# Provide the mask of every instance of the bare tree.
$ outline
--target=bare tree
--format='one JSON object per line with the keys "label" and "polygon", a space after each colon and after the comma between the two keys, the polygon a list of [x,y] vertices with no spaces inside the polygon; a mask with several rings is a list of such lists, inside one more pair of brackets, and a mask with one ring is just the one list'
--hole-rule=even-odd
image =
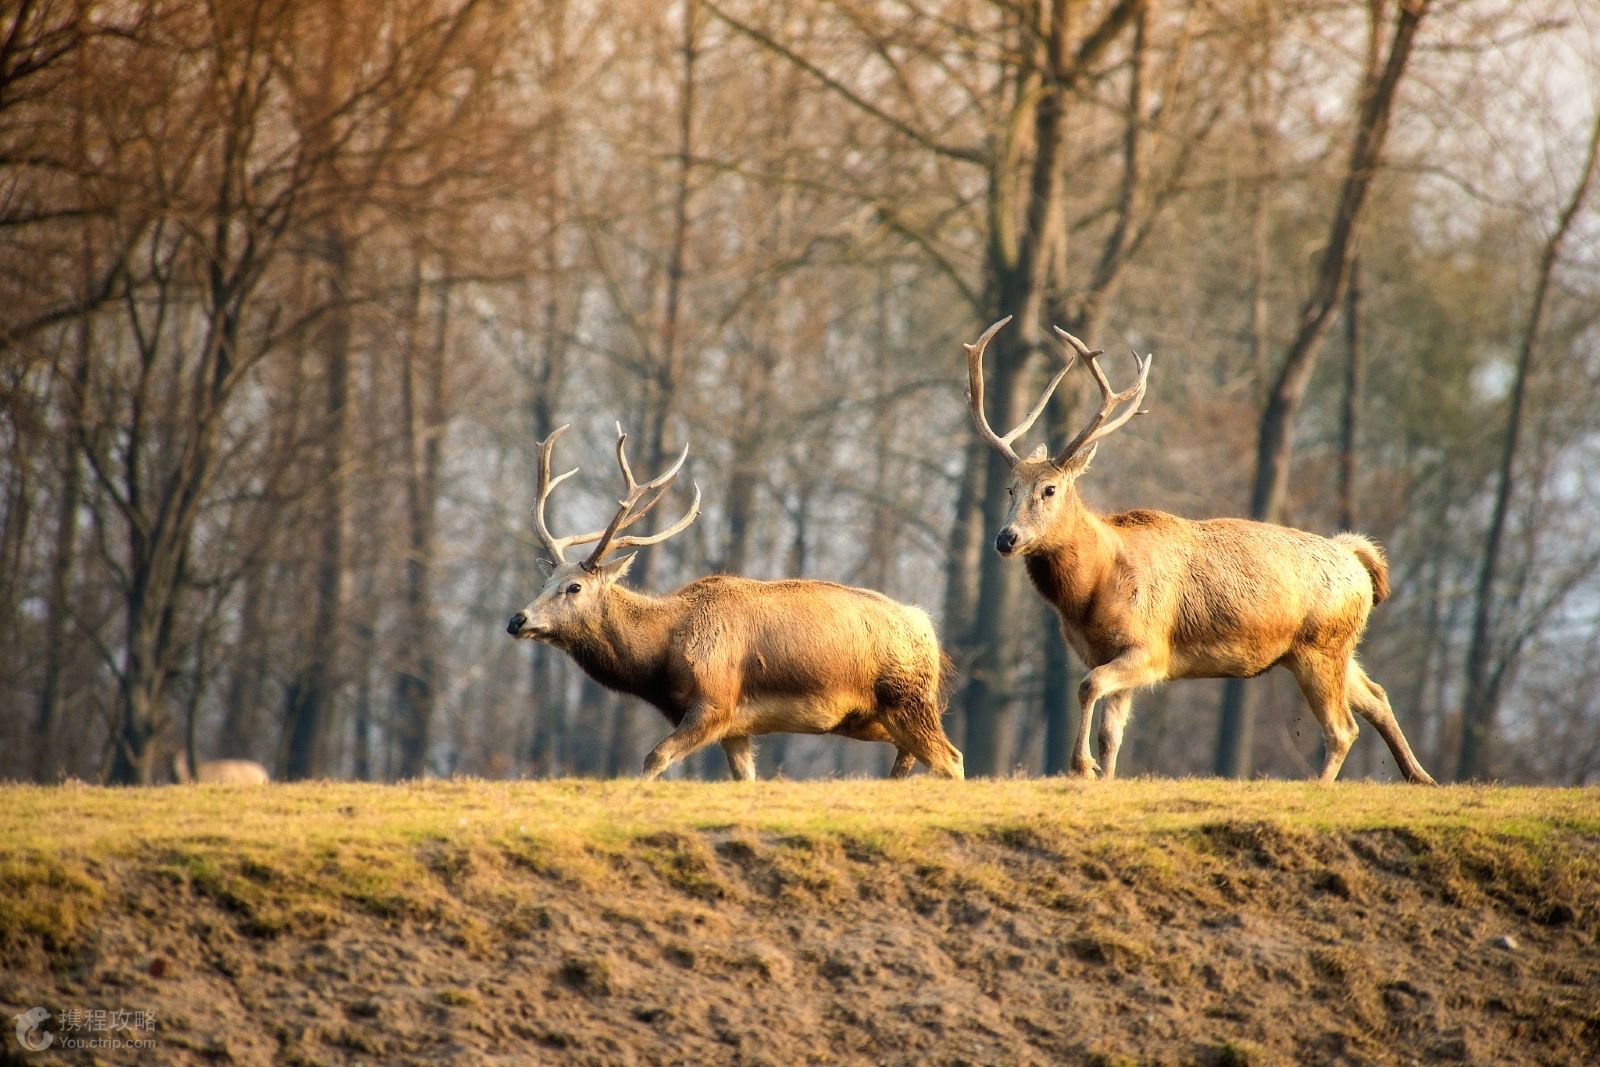
{"label": "bare tree", "polygon": [[[1388,135],[1392,113],[1417,33],[1429,7],[1429,0],[1401,0],[1385,60],[1363,84],[1358,103],[1354,139],[1315,283],[1300,312],[1296,331],[1279,366],[1260,419],[1249,516],[1260,521],[1281,521],[1288,487],[1295,418],[1305,398],[1320,347],[1348,284],[1350,266],[1359,248],[1370,193]],[[1243,681],[1231,678],[1224,686],[1214,770],[1221,775],[1237,777],[1249,774],[1253,733],[1253,707],[1245,703]],[[1379,0],[1372,5],[1372,33],[1376,36],[1384,4]]]}
{"label": "bare tree", "polygon": [[1458,779],[1484,777],[1490,770],[1489,738],[1501,702],[1503,687],[1515,658],[1514,651],[1496,657],[1492,648],[1497,628],[1505,626],[1496,609],[1508,515],[1517,485],[1517,463],[1527,415],[1529,381],[1539,349],[1549,291],[1566,242],[1583,209],[1600,163],[1600,112],[1596,112],[1579,178],[1542,250],[1534,290],[1522,332],[1495,484],[1494,501],[1477,575],[1470,643],[1467,653],[1467,687],[1456,773]]}

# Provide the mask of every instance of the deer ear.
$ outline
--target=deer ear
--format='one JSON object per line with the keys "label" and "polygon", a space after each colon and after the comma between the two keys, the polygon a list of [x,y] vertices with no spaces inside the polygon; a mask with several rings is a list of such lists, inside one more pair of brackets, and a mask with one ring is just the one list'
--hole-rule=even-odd
{"label": "deer ear", "polygon": [[1040,460],[1048,457],[1048,451],[1046,445],[1041,443],[1026,457],[1029,461]]}
{"label": "deer ear", "polygon": [[1088,470],[1099,447],[1097,443],[1089,448],[1076,454],[1060,464],[1060,469],[1066,474],[1075,478]]}
{"label": "deer ear", "polygon": [[601,564],[597,569],[608,581],[616,581],[625,577],[638,553],[629,553],[629,554]]}
{"label": "deer ear", "polygon": [[537,565],[545,578],[549,578],[554,572],[557,566],[555,562],[546,558],[541,557],[537,559]]}

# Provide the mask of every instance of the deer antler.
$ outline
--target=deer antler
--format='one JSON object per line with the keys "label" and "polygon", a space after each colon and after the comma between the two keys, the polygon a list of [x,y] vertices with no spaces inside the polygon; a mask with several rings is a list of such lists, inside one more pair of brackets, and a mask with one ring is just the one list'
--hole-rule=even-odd
{"label": "deer antler", "polygon": [[551,563],[558,564],[565,562],[565,549],[578,541],[576,537],[556,538],[550,533],[545,516],[545,504],[552,490],[563,481],[577,473],[577,467],[551,479],[551,463],[554,443],[558,437],[568,429],[569,424],[564,424],[554,430],[538,444],[539,458],[536,485],[536,501],[532,509],[536,534],[544,548],[551,556]]}
{"label": "deer antler", "polygon": [[988,343],[999,330],[1011,321],[1012,316],[1006,316],[989,327],[974,344],[965,344],[968,363],[968,380],[967,399],[976,428],[981,438],[1004,457],[1011,466],[1015,466],[1020,460],[1011,443],[1030,429],[1041,415],[1058,385],[1071,367],[1071,361],[1052,379],[1035,405],[1018,425],[1003,436],[997,435],[990,425],[984,412],[983,354]]}
{"label": "deer antler", "polygon": [[[1070,369],[1074,358],[1080,357],[1089,369],[1099,388],[1103,399],[1101,408],[1066,446],[1052,460],[1058,465],[1117,430],[1134,415],[1140,413],[1140,405],[1146,393],[1152,356],[1134,356],[1139,375],[1134,385],[1121,392],[1113,393],[1109,381],[1097,361],[1103,350],[1091,350],[1078,338],[1058,327],[1052,328],[1071,349],[1067,364]],[[1121,405],[1126,405],[1119,413],[1113,414]]]}
{"label": "deer antler", "polygon": [[606,529],[557,538],[550,533],[545,514],[546,502],[555,486],[578,472],[576,467],[552,479],[551,470],[553,449],[556,439],[569,428],[563,424],[538,444],[539,454],[536,487],[536,501],[532,509],[536,535],[554,563],[566,563],[565,550],[573,546],[599,542],[581,566],[592,572],[609,551],[624,547],[640,547],[660,543],[685,528],[698,517],[701,498],[698,484],[688,513],[668,528],[648,536],[617,536],[619,532],[633,526],[651,512],[662,499],[686,461],[688,450],[687,444],[674,463],[660,476],[642,485],[636,481],[625,452],[627,436],[618,424],[617,460],[626,483],[626,494]]}
{"label": "deer antler", "polygon": [[687,458],[688,448],[687,443],[675,462],[663,473],[651,481],[641,484],[636,481],[625,452],[627,435],[618,423],[617,460],[626,484],[626,494],[619,502],[618,509],[604,531],[575,539],[574,544],[598,540],[596,547],[582,565],[585,570],[594,571],[609,551],[626,547],[642,547],[661,543],[689,526],[699,515],[701,493],[697,483],[693,483],[694,497],[687,512],[676,522],[652,535],[620,535],[621,531],[633,526],[655,508],[672,484]]}

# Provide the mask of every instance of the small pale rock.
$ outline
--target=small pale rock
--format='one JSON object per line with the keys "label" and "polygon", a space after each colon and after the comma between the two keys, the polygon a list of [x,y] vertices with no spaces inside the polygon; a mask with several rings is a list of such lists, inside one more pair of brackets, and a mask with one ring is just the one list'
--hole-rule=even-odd
{"label": "small pale rock", "polygon": [[1496,937],[1492,943],[1495,947],[1512,952],[1518,951],[1520,947],[1519,943],[1514,936],[1507,934]]}

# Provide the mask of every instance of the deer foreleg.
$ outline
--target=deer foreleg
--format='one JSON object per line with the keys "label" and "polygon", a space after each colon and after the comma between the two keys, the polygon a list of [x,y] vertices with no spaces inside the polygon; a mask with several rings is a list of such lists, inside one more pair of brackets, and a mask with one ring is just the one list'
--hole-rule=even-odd
{"label": "deer foreleg", "polygon": [[721,744],[728,762],[731,778],[737,781],[752,781],[756,779],[756,770],[755,753],[751,738],[747,736],[723,738]]}
{"label": "deer foreleg", "polygon": [[1071,762],[1071,772],[1077,776],[1091,778],[1097,777],[1100,767],[1093,757],[1091,751],[1091,728],[1093,709],[1093,701],[1085,701],[1080,698],[1080,714],[1074,752]]}
{"label": "deer foreleg", "polygon": [[657,779],[672,763],[689,755],[708,744],[721,739],[722,731],[728,727],[723,717],[711,705],[699,704],[686,715],[675,730],[653,748],[644,762],[643,777],[647,781]]}
{"label": "deer foreleg", "polygon": [[1101,769],[1090,753],[1090,738],[1095,704],[1103,698],[1111,698],[1106,707],[1101,732],[1102,755],[1106,760],[1106,777],[1114,776],[1116,755],[1131,707],[1131,690],[1162,680],[1163,675],[1151,665],[1149,658],[1142,650],[1133,649],[1090,671],[1079,685],[1080,718],[1072,769],[1075,774],[1093,778]]}
{"label": "deer foreleg", "polygon": [[1131,714],[1133,692],[1125,690],[1105,697],[1102,711],[1102,719],[1099,733],[1100,757],[1103,768],[1102,777],[1108,780],[1115,777],[1118,754],[1126,725]]}

